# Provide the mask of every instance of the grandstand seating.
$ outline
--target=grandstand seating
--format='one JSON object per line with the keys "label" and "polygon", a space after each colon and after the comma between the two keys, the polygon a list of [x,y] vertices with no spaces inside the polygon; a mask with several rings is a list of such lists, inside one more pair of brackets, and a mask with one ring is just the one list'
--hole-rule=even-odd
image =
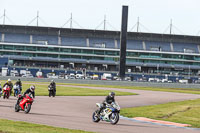
{"label": "grandstand seating", "polygon": [[163,51],[170,52],[171,51],[170,47],[170,43],[159,42],[155,42],[147,41],[145,42],[146,46],[146,50],[153,51]]}
{"label": "grandstand seating", "polygon": [[197,44],[182,43],[173,43],[174,51],[174,52],[178,52],[193,53],[199,53],[198,49]]}
{"label": "grandstand seating", "polygon": [[81,37],[83,38],[79,37],[61,37],[61,44],[65,46],[73,46],[86,47],[86,38]]}
{"label": "grandstand seating", "polygon": [[109,38],[105,39],[107,38],[89,38],[89,46],[92,47],[107,48],[115,48],[115,46],[114,39]]}
{"label": "grandstand seating", "polygon": [[46,44],[44,43],[49,44],[57,45],[58,43],[58,37],[56,36],[40,35],[32,35],[32,40],[33,38],[32,43],[41,44]]}
{"label": "grandstand seating", "polygon": [[8,42],[19,43],[30,43],[30,35],[24,34],[18,34],[10,33],[6,33],[5,35],[4,42]]}

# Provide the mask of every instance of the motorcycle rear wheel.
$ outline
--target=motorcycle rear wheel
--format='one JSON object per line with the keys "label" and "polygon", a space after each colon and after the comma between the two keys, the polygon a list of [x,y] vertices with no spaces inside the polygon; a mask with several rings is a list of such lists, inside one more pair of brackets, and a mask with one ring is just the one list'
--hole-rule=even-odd
{"label": "motorcycle rear wheel", "polygon": [[26,114],[30,112],[31,108],[31,104],[27,104],[26,102],[25,109],[24,110]]}

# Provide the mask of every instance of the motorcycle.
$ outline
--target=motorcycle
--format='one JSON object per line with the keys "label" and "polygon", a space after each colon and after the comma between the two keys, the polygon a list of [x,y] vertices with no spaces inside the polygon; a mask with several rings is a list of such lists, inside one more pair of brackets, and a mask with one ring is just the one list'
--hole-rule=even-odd
{"label": "motorcycle", "polygon": [[7,84],[3,89],[3,96],[4,100],[5,98],[9,99],[10,95],[10,88]]}
{"label": "motorcycle", "polygon": [[51,96],[55,97],[56,93],[53,87],[50,85],[48,88],[49,93],[49,97],[51,97]]}
{"label": "motorcycle", "polygon": [[100,107],[101,109],[103,105],[99,103],[96,103],[96,104],[99,109],[98,109],[94,112],[92,116],[93,122],[99,122],[100,120],[104,121],[109,122],[114,125],[118,123],[119,119],[120,107],[117,102],[113,102],[109,105],[106,105],[106,108],[104,109],[100,112],[99,113]]}
{"label": "motorcycle", "polygon": [[18,85],[14,85],[13,89],[14,87],[14,97],[18,96],[20,93],[21,95],[20,86]]}
{"label": "motorcycle", "polygon": [[0,87],[0,99],[2,95],[2,91]]}
{"label": "motorcycle", "polygon": [[[26,114],[30,112],[33,101],[34,101],[31,94],[26,94],[24,98],[23,96],[23,99],[18,102],[20,103],[16,103],[15,106],[15,112],[19,112],[21,110],[25,112]],[[19,97],[22,97],[20,93]]]}

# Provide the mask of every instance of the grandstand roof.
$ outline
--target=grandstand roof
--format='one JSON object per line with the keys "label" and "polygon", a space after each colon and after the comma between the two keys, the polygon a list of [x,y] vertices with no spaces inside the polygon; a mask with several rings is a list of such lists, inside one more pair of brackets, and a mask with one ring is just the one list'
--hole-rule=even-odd
{"label": "grandstand roof", "polygon": [[[120,37],[120,32],[118,31],[97,30],[85,29],[74,29],[66,28],[48,27],[44,27],[30,26],[10,25],[0,25],[0,32],[5,33],[13,33],[32,34],[47,35],[66,36],[70,36],[89,37],[95,37],[114,38],[119,39]],[[150,41],[172,42],[177,42],[192,43],[196,43],[200,44],[200,37],[198,36],[180,35],[176,35],[152,33],[132,32],[128,32],[128,36],[127,37],[128,39]]]}

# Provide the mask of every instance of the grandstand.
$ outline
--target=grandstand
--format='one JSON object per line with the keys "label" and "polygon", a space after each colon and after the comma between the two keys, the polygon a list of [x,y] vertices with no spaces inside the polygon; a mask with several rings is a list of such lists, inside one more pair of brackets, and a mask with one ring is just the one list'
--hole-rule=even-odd
{"label": "grandstand", "polygon": [[[117,72],[119,64],[120,38],[120,31],[91,30],[45,27],[27,26],[5,25],[0,25],[0,51],[1,59],[5,60],[7,57],[8,61],[5,65],[9,65],[11,67],[31,67],[60,68],[67,69],[65,68],[79,69],[86,68],[87,70],[104,71],[112,71]],[[127,39],[127,49],[126,72],[148,73],[179,74],[188,74],[195,75],[199,74],[200,66],[200,37],[196,36],[173,35],[165,34],[146,33],[128,32]]]}

